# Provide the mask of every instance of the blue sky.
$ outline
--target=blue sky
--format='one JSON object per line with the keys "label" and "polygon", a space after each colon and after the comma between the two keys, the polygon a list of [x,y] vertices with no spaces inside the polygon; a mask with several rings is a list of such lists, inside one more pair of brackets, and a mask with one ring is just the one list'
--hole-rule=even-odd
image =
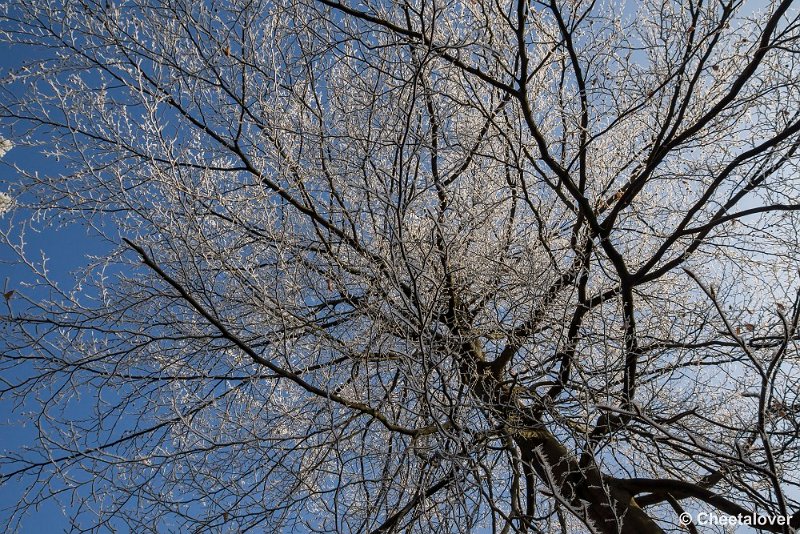
{"label": "blue sky", "polygon": [[[24,235],[28,253],[33,257],[46,256],[54,280],[64,287],[70,287],[76,282],[72,272],[86,263],[86,254],[97,253],[102,249],[102,242],[87,232],[86,228],[78,224],[59,226],[37,223],[30,219],[30,213],[23,209],[0,218],[0,227],[6,229],[12,225],[16,227],[12,234],[17,241],[22,237],[21,228],[25,228]],[[4,125],[0,129],[0,137],[12,140],[16,146],[0,160],[0,191],[12,190],[15,179],[14,165],[46,174],[57,174],[60,170],[57,161],[43,157],[39,149],[21,146],[14,139],[9,129]],[[1,400],[0,405],[0,450],[14,450],[25,444],[31,444],[36,434],[30,419],[7,400]],[[24,287],[34,281],[28,269],[18,264],[18,258],[7,246],[0,246],[0,285],[7,289],[25,293],[36,299],[36,291]],[[51,501],[32,513],[24,523],[24,532],[60,532],[69,530],[69,523],[57,503]],[[27,47],[12,48],[0,42],[0,79],[10,71],[33,57],[35,50]],[[17,502],[23,489],[17,482],[0,486],[0,505],[4,508]],[[20,303],[12,298],[11,306],[17,307]],[[16,89],[4,85],[3,91]],[[5,348],[0,339],[0,351]]]}

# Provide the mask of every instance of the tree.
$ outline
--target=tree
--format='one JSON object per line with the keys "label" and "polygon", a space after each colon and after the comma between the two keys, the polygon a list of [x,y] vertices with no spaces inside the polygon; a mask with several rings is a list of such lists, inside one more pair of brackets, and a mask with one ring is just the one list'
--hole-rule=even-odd
{"label": "tree", "polygon": [[2,456],[3,481],[25,492],[5,515],[12,529],[42,501],[61,500],[77,529],[154,531],[495,532],[657,533],[677,530],[683,510],[758,516],[761,531],[783,532],[800,523],[798,321],[800,86],[800,19],[790,0],[755,7],[738,0],[667,2],[425,0],[416,3],[336,0],[169,1],[19,0],[2,8],[3,41],[31,58],[6,76],[0,118],[15,146],[36,146],[59,161],[59,173],[19,168],[11,189],[16,217],[29,213],[58,224],[84,220],[110,246],[64,289],[18,244],[13,222],[2,235],[38,277],[38,285],[5,299],[2,398],[33,414],[36,441]]}

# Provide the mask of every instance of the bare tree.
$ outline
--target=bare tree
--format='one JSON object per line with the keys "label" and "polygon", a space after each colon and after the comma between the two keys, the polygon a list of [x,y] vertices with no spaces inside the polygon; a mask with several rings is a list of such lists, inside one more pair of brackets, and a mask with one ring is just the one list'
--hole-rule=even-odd
{"label": "bare tree", "polygon": [[[27,65],[6,74],[0,113],[6,137],[59,159],[59,174],[20,168],[8,191],[16,198],[3,233],[6,242],[35,275],[38,284],[5,298],[1,397],[32,414],[38,437],[30,446],[1,456],[2,481],[25,491],[4,515],[11,530],[45,500],[63,501],[75,530],[369,532],[548,532],[655,533],[677,530],[683,510],[758,517],[763,531],[788,532],[800,523],[800,371],[798,364],[800,181],[800,19],[790,0],[752,7],[739,0],[552,1],[212,0],[17,0],[3,6],[0,30],[11,51],[27,45]],[[20,243],[18,219],[26,213],[53,224],[85,220],[112,248],[78,273],[75,288],[61,287]]]}

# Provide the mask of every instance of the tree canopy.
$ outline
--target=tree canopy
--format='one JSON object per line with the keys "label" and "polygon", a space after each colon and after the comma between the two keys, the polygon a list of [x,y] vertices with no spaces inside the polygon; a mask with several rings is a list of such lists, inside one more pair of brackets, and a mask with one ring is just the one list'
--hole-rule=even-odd
{"label": "tree canopy", "polygon": [[[62,502],[75,530],[267,532],[536,532],[659,533],[700,527],[680,514],[700,510],[765,518],[761,531],[786,532],[800,524],[800,370],[798,366],[800,181],[800,13],[790,0],[754,4],[736,0],[643,1],[335,0],[18,0],[0,7],[0,38],[10,51],[25,50],[25,64],[4,74],[0,111],[4,138],[58,160],[56,173],[20,164],[7,182],[2,237],[35,277],[35,285],[15,286],[3,303],[0,396],[34,421],[35,440],[0,455],[2,483],[21,491],[2,516],[14,530],[44,501]],[[63,286],[20,243],[20,228],[31,218],[55,224],[86,223],[109,248]]]}

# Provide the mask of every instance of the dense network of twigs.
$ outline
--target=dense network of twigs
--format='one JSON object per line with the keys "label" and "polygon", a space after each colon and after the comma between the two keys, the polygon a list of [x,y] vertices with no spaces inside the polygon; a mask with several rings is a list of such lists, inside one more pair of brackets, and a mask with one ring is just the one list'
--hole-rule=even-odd
{"label": "dense network of twigs", "polygon": [[[737,0],[562,1],[392,0],[19,0],[0,6],[0,36],[9,50],[22,50],[26,64],[5,73],[0,106],[3,136],[59,161],[59,173],[38,173],[35,161],[7,173],[14,208],[3,217],[3,239],[36,279],[34,285],[18,286],[3,304],[0,397],[35,422],[36,440],[0,456],[1,482],[21,493],[2,515],[13,530],[42,502],[59,500],[76,530],[239,532],[587,532],[637,534],[676,531],[684,510],[761,516],[764,531],[789,532],[776,521],[800,511],[800,368],[798,359],[800,183],[800,18],[790,0],[753,5]],[[21,229],[35,223],[88,222],[110,248],[64,286],[20,244]]]}

